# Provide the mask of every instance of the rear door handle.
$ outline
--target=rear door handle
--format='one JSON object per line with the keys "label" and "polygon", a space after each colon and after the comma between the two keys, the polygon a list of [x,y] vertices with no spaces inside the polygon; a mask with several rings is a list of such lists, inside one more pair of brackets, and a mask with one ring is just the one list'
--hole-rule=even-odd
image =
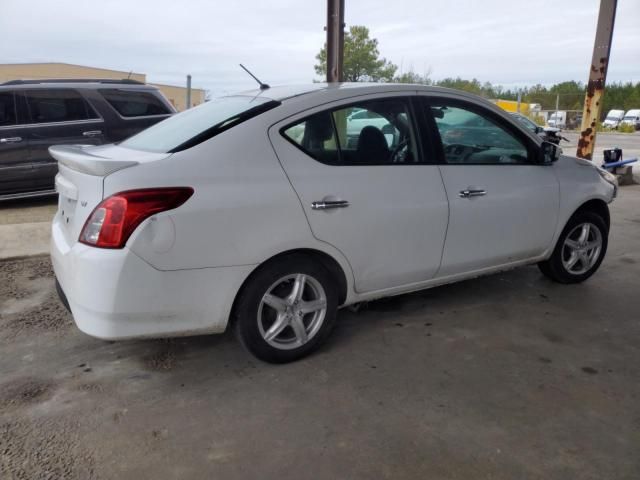
{"label": "rear door handle", "polygon": [[100,130],[94,130],[92,131],[87,131],[83,132],[83,136],[92,137],[97,136],[102,134],[102,131]]}
{"label": "rear door handle", "polygon": [[23,138],[19,137],[8,137],[6,138],[0,138],[0,144],[15,143],[21,142]]}
{"label": "rear door handle", "polygon": [[483,196],[487,194],[486,190],[482,189],[467,189],[459,192],[459,197],[464,198],[468,198],[472,197]]}
{"label": "rear door handle", "polygon": [[344,208],[349,206],[349,202],[345,200],[334,200],[336,201],[328,200],[319,201],[313,202],[312,201],[311,208],[315,210],[320,210],[340,208]]}

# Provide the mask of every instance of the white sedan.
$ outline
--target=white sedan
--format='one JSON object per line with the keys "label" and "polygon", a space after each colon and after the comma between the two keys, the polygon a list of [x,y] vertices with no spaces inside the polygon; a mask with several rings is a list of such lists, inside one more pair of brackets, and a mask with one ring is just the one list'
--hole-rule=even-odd
{"label": "white sedan", "polygon": [[[116,339],[218,333],[233,325],[243,343],[254,355],[269,362],[286,362],[300,358],[317,348],[330,333],[339,307],[378,298],[418,290],[528,264],[538,264],[545,275],[561,283],[583,282],[597,270],[606,252],[609,227],[608,203],[616,196],[616,179],[590,162],[562,155],[558,146],[544,142],[491,103],[466,93],[440,88],[393,84],[316,84],[300,87],[276,87],[219,98],[170,118],[115,146],[52,146],[49,151],[59,161],[59,208],[53,220],[51,254],[60,294],[82,332],[104,339]],[[362,125],[355,140],[347,134],[348,118],[356,110],[369,112],[370,125]],[[379,127],[381,116],[394,128],[392,143]]]}

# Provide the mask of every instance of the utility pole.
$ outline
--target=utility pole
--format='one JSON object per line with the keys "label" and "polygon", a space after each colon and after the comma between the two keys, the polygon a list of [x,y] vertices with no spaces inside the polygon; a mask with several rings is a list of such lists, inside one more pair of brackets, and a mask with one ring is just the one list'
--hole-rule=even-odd
{"label": "utility pole", "polygon": [[617,4],[617,0],[601,0],[594,46],[582,117],[581,132],[576,153],[577,157],[592,160],[596,134],[596,127],[599,121],[602,101],[608,67]]}
{"label": "utility pole", "polygon": [[190,109],[191,107],[191,74],[187,75],[187,82],[186,101],[186,109]]}
{"label": "utility pole", "polygon": [[339,82],[343,81],[343,64],[344,42],[344,0],[327,0],[327,24],[326,28],[327,34],[327,82]]}
{"label": "utility pole", "polygon": [[517,98],[517,112],[519,113],[521,112],[521,108],[522,90],[520,89],[518,89]]}

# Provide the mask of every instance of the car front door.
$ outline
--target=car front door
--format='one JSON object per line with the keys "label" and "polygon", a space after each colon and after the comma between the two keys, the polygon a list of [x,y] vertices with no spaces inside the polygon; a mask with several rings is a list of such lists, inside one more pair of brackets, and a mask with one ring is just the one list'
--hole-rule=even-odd
{"label": "car front door", "polygon": [[54,180],[57,173],[57,162],[49,155],[48,148],[53,145],[72,144],[99,145],[103,143],[104,121],[78,91],[71,89],[62,88],[58,89],[39,89],[27,90],[23,93],[30,119],[31,127],[28,136],[31,163],[34,169],[33,176],[36,190],[48,190],[54,188]]}
{"label": "car front door", "polygon": [[371,97],[355,102],[336,104],[310,110],[271,128],[269,134],[282,165],[299,197],[315,238],[332,245],[343,253],[352,267],[357,292],[377,291],[421,282],[433,278],[439,267],[447,224],[448,210],[446,195],[437,165],[428,162],[433,159],[428,147],[420,142],[416,132],[411,99],[405,96],[388,95]]}
{"label": "car front door", "polygon": [[431,127],[433,142],[439,145],[440,168],[450,204],[450,218],[439,277],[472,272],[534,258],[540,256],[551,246],[557,225],[559,202],[559,184],[552,165],[538,163],[538,145],[502,116],[481,105],[458,99],[423,97],[423,110]]}
{"label": "car front door", "polygon": [[22,125],[21,112],[18,105],[16,91],[0,91],[0,196],[29,191],[33,188],[32,165],[30,161],[26,131]]}

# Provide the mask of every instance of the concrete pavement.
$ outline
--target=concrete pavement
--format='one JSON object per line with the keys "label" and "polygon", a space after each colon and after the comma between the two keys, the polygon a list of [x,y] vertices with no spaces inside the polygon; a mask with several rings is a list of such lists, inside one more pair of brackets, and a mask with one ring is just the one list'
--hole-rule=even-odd
{"label": "concrete pavement", "polygon": [[30,256],[44,255],[49,254],[50,226],[57,207],[57,198],[17,200],[0,204],[0,260]]}
{"label": "concrete pavement", "polygon": [[533,266],[370,303],[357,313],[340,310],[335,332],[320,352],[294,364],[275,366],[258,362],[243,351],[231,335],[140,341],[105,342],[82,335],[58,301],[48,259],[44,257],[0,263],[0,478],[165,479],[308,479],[567,480],[637,480],[640,476],[640,333],[638,283],[640,276],[640,185],[622,188],[619,199],[611,205],[612,223],[608,252],[600,270],[582,285],[559,285],[548,280]]}
{"label": "concrete pavement", "polygon": [[[618,147],[623,150],[623,157],[627,159],[640,157],[640,131],[630,134],[606,132],[600,132],[596,134],[596,143],[594,151],[594,159],[598,165],[603,164],[603,150]],[[572,156],[576,156],[577,144],[579,137],[579,132],[574,132],[565,131],[561,134],[569,140],[569,143],[562,141],[561,146],[565,153]],[[634,167],[634,172],[640,172],[640,160]]]}

